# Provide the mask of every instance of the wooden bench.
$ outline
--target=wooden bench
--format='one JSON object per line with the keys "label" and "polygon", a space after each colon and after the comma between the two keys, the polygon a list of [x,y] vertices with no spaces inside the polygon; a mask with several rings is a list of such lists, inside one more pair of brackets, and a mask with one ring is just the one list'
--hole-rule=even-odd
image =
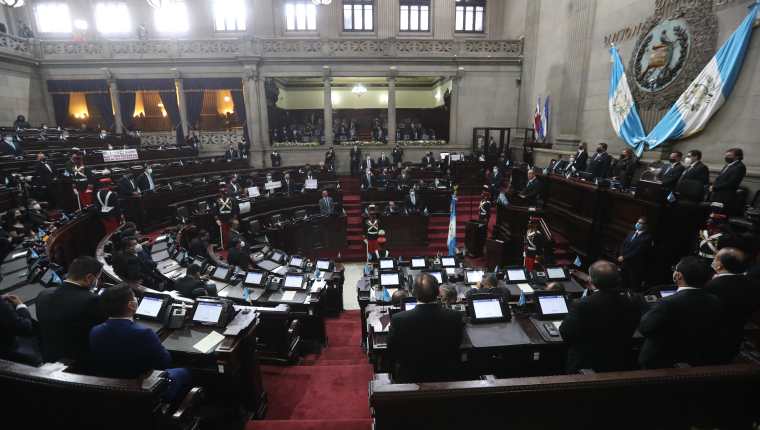
{"label": "wooden bench", "polygon": [[393,384],[387,374],[379,374],[370,382],[369,399],[375,422],[374,430],[429,429],[443,430],[452,429],[641,429],[712,428],[751,429],[751,423],[760,417],[760,366],[753,364],[733,364],[722,366],[696,367],[504,379],[485,376],[480,380],[441,383]]}

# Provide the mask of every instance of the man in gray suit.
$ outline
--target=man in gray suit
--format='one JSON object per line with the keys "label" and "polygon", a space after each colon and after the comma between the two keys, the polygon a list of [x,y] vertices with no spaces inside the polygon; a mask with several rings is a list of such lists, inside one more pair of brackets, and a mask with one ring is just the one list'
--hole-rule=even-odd
{"label": "man in gray suit", "polygon": [[319,202],[320,212],[322,215],[326,215],[330,216],[335,214],[335,204],[333,200],[329,195],[327,190],[322,190],[322,197]]}

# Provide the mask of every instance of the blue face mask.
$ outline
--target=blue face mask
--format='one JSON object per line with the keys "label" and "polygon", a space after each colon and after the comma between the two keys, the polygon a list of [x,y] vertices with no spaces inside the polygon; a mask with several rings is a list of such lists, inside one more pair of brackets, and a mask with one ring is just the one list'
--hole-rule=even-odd
{"label": "blue face mask", "polygon": [[638,231],[640,231],[644,229],[644,225],[640,223],[637,222],[635,225],[635,229]]}

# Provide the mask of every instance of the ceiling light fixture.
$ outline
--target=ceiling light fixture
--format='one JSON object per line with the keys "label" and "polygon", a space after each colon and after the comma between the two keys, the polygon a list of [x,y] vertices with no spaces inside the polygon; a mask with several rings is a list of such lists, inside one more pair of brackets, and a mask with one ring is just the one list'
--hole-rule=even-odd
{"label": "ceiling light fixture", "polygon": [[357,83],[351,90],[353,94],[357,95],[357,97],[361,97],[363,95],[367,92],[367,88],[363,85],[361,83]]}

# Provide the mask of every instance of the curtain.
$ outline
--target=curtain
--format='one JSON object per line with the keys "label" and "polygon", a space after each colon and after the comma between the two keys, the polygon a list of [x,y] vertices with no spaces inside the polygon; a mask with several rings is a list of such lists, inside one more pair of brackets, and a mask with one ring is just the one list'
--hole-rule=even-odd
{"label": "curtain", "polygon": [[126,129],[133,129],[133,116],[135,108],[136,100],[136,92],[125,92],[119,94],[119,101],[121,112],[122,123]]}
{"label": "curtain", "polygon": [[69,105],[70,95],[67,93],[60,93],[58,94],[52,94],[53,101],[56,126],[60,126],[62,127],[64,123],[68,116]]}
{"label": "curtain", "polygon": [[184,140],[184,134],[182,130],[181,121],[176,93],[176,91],[161,91],[159,94],[165,110],[176,133],[177,144],[178,146],[182,144]]}
{"label": "curtain", "polygon": [[203,105],[203,100],[204,92],[200,90],[189,91],[185,90],[185,101],[187,109],[187,119],[189,128],[200,128],[199,126]]}
{"label": "curtain", "polygon": [[103,122],[103,127],[111,132],[114,127],[114,118],[110,95],[109,93],[87,93],[85,96],[87,107],[89,112],[98,111]]}

